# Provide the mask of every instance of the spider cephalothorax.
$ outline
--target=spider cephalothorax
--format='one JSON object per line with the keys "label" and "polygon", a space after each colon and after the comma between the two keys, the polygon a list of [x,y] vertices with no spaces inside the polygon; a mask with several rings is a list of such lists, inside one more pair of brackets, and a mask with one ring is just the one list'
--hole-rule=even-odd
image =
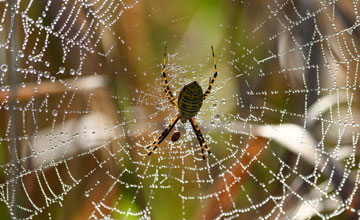
{"label": "spider cephalothorax", "polygon": [[207,97],[210,93],[213,84],[217,76],[217,70],[215,57],[212,45],[211,47],[212,51],[215,72],[213,76],[210,80],[209,85],[207,90],[204,94],[199,84],[195,81],[184,86],[181,90],[179,96],[177,103],[172,93],[168,83],[165,71],[166,63],[166,46],[165,49],[163,65],[162,76],[164,84],[164,90],[169,100],[175,107],[179,113],[170,123],[160,136],[151,144],[146,149],[152,148],[148,154],[149,155],[155,151],[157,147],[167,136],[173,128],[180,118],[183,123],[188,120],[191,124],[194,131],[200,144],[203,159],[205,159],[204,148],[205,148],[209,155],[211,153],[203,137],[201,132],[194,119],[194,117],[199,111],[201,107],[203,102]]}

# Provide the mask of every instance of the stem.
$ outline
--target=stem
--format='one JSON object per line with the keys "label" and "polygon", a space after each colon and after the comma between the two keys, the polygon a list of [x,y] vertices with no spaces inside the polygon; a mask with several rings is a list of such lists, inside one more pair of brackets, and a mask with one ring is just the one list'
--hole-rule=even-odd
{"label": "stem", "polygon": [[16,56],[18,49],[17,41],[18,35],[17,30],[15,25],[17,20],[17,11],[16,0],[8,0],[9,12],[8,27],[8,31],[10,39],[9,44],[9,48],[7,51],[7,62],[9,70],[8,75],[8,81],[10,86],[9,115],[9,121],[11,124],[9,134],[9,145],[10,163],[13,168],[10,175],[10,203],[8,219],[18,219],[19,215],[17,209],[18,202],[19,196],[19,170],[20,165],[18,162],[18,149],[17,138],[18,136],[16,111],[17,107],[16,100],[16,90],[18,82]]}

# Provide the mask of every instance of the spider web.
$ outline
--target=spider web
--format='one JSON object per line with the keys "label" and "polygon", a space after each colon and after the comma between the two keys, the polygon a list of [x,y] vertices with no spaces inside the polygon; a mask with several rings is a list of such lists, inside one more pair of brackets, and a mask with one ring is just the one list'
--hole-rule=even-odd
{"label": "spider web", "polygon": [[[359,1],[301,1],[291,0],[247,1],[182,1],[170,3],[162,1],[53,1],[0,1],[0,110],[1,114],[0,141],[0,210],[10,219],[358,219],[360,214],[359,192],[359,101],[357,96],[359,61]],[[210,95],[195,118],[212,153],[202,161],[200,147],[190,124],[179,122],[175,128],[182,135],[178,141],[172,142],[169,135],[149,158],[146,147],[158,137],[177,113],[166,97],[160,73],[165,44],[168,48],[166,71],[170,86],[176,97],[183,86],[196,80],[205,91],[214,72],[210,46],[214,46],[219,72]]]}

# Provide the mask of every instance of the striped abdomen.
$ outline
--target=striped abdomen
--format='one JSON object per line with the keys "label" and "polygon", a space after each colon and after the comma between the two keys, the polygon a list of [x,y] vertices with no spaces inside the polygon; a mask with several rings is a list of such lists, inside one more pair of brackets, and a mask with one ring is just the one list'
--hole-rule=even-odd
{"label": "striped abdomen", "polygon": [[195,116],[200,109],[202,105],[203,99],[203,94],[202,89],[199,84],[195,81],[183,87],[180,93],[178,100],[178,104],[181,118],[190,119]]}

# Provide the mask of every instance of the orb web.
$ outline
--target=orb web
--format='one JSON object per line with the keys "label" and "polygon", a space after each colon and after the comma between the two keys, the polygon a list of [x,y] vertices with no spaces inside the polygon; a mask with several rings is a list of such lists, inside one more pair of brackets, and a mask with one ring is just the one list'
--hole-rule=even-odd
{"label": "orb web", "polygon": [[[0,166],[0,208],[12,219],[164,219],[357,219],[359,215],[359,156],[358,147],[359,133],[357,88],[359,63],[358,1],[320,1],[272,0],[264,2],[242,1],[224,1],[205,4],[200,1],[183,1],[174,3],[114,0],[110,1],[36,1],[0,1],[0,84],[1,139]],[[166,71],[170,87],[176,99],[183,85],[197,81],[205,92],[214,73],[211,46],[214,46],[219,74],[209,95],[195,119],[212,153],[203,161],[199,143],[189,122],[178,122],[174,129],[149,157],[146,147],[154,141],[178,113],[165,94],[161,74],[165,45],[168,49]]]}

